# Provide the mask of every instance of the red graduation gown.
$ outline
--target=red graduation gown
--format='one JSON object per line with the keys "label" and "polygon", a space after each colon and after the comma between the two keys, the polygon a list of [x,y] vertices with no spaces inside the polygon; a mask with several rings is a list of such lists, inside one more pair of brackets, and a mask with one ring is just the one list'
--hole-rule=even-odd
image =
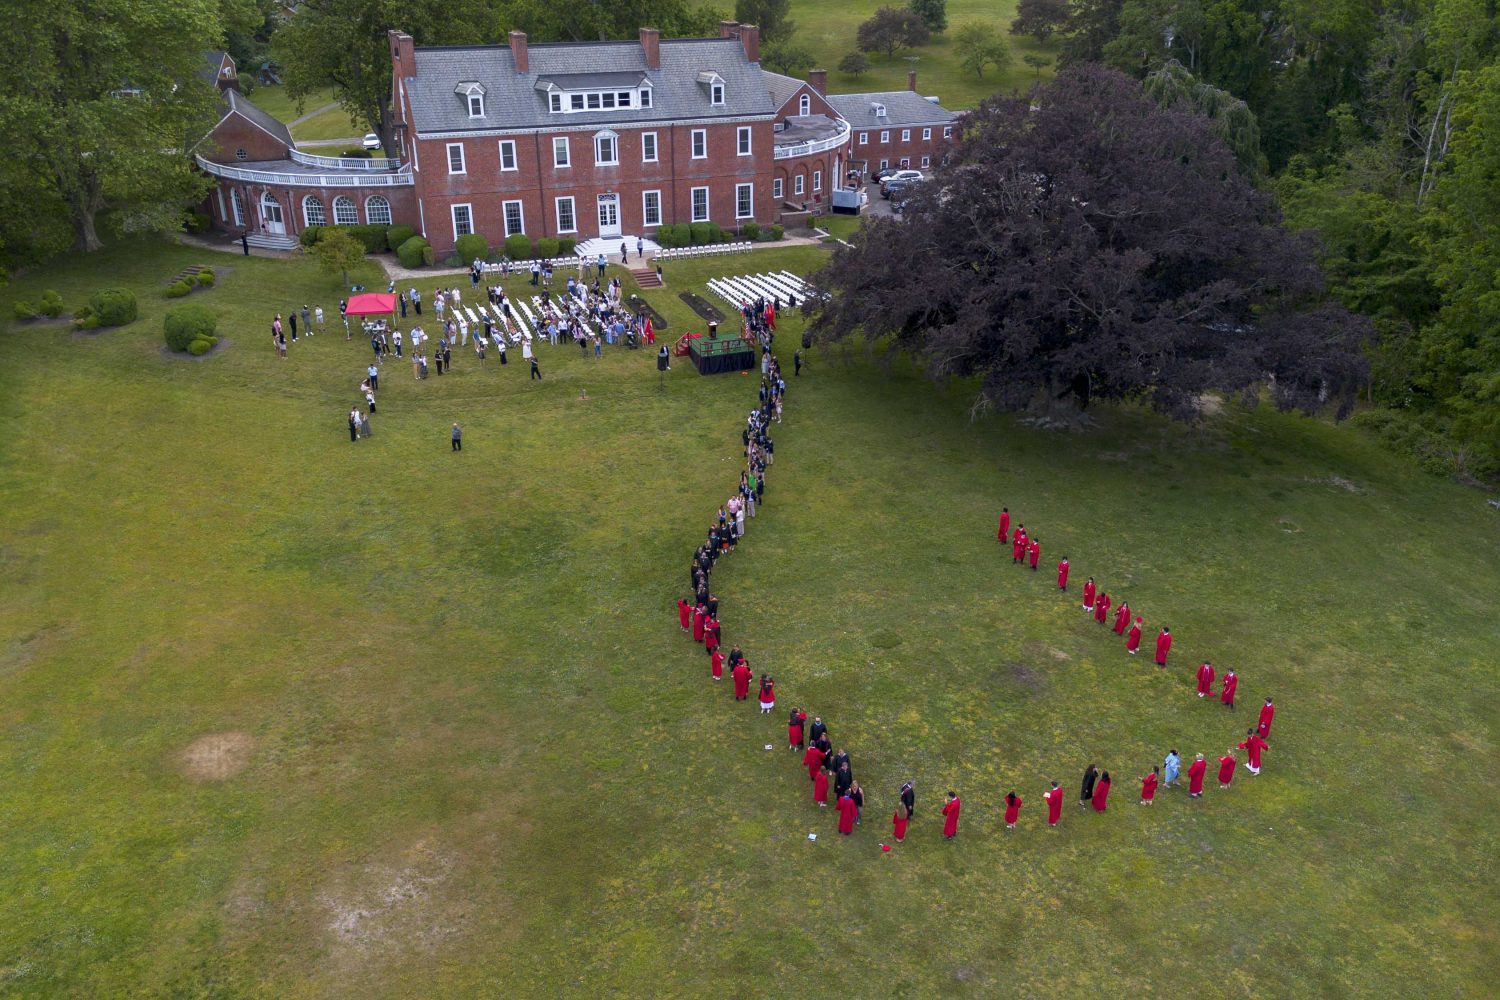
{"label": "red graduation gown", "polygon": [[1158,784],[1158,777],[1154,772],[1145,776],[1142,782],[1141,799],[1148,802],[1153,800]]}
{"label": "red graduation gown", "polygon": [[1189,785],[1189,793],[1193,795],[1201,794],[1203,787],[1204,777],[1206,773],[1207,765],[1207,760],[1194,760],[1188,769]]}
{"label": "red graduation gown", "polygon": [[1018,561],[1023,558],[1026,545],[1023,535],[1018,532],[1013,543],[1013,561]]}
{"label": "red graduation gown", "polygon": [[959,818],[961,803],[957,797],[945,804],[942,810],[942,814],[945,818],[943,834],[946,838],[951,838],[956,834]]}
{"label": "red graduation gown", "polygon": [[1005,814],[1005,822],[1008,824],[1013,824],[1017,822],[1018,815],[1022,804],[1022,800],[1019,796],[1012,802],[1008,802]]}
{"label": "red graduation gown", "polygon": [[1155,661],[1158,666],[1166,666],[1167,656],[1172,644],[1172,638],[1170,634],[1164,631],[1157,636],[1156,647]]}
{"label": "red graduation gown", "polygon": [[759,702],[761,706],[774,705],[775,699],[773,682],[768,682],[759,690]]}
{"label": "red graduation gown", "polygon": [[1055,826],[1059,821],[1062,807],[1063,795],[1061,788],[1053,788],[1043,795],[1048,804],[1048,825]]}
{"label": "red graduation gown", "polygon": [[732,676],[734,684],[734,694],[736,699],[743,699],[748,697],[748,688],[753,675],[752,671],[743,660],[732,672]]}
{"label": "red graduation gown", "polygon": [[1130,622],[1130,611],[1128,602],[1123,602],[1116,611],[1113,631],[1118,635],[1123,635]]}
{"label": "red graduation gown", "polygon": [[846,794],[838,799],[836,805],[839,815],[838,832],[845,835],[852,834],[854,825],[857,807],[851,797]]}
{"label": "red graduation gown", "polygon": [[823,770],[824,752],[816,746],[809,746],[805,752],[803,762],[808,772],[810,780],[815,780],[818,773]]}
{"label": "red graduation gown", "polygon": [[1040,546],[1038,541],[1032,541],[1029,546],[1028,552],[1029,556],[1029,564],[1032,569],[1036,569],[1039,561]]}
{"label": "red graduation gown", "polygon": [[704,636],[705,622],[706,614],[701,608],[695,608],[693,612],[692,621],[692,628],[694,641],[702,643]]}
{"label": "red graduation gown", "polygon": [[1010,516],[1007,512],[1002,512],[999,519],[997,534],[997,540],[1003,543],[1008,540]]}
{"label": "red graduation gown", "polygon": [[1231,755],[1227,755],[1219,758],[1219,765],[1218,779],[1221,784],[1227,785],[1232,781],[1237,763],[1237,759]]}
{"label": "red graduation gown", "polygon": [[1274,705],[1267,704],[1262,707],[1259,717],[1258,726],[1258,734],[1263,739],[1267,739],[1269,735],[1274,715]]}
{"label": "red graduation gown", "polygon": [[1108,594],[1105,593],[1100,595],[1096,602],[1094,616],[1097,623],[1105,623],[1111,605],[1111,601]]}
{"label": "red graduation gown", "polygon": [[1096,586],[1093,581],[1087,581],[1083,590],[1083,608],[1091,610],[1093,609],[1096,590]]}
{"label": "red graduation gown", "polygon": [[720,644],[718,626],[719,623],[710,616],[704,623],[704,642],[707,649],[711,651],[716,650]]}
{"label": "red graduation gown", "polygon": [[1261,754],[1264,749],[1268,748],[1268,744],[1257,735],[1253,735],[1237,745],[1239,748],[1246,749],[1248,754],[1248,763],[1252,769],[1257,770],[1261,769]]}
{"label": "red graduation gown", "polygon": [[906,834],[908,821],[904,808],[898,806],[893,815],[893,831],[894,839],[899,842],[904,840]]}
{"label": "red graduation gown", "polygon": [[724,656],[718,649],[714,649],[711,655],[711,673],[714,678],[722,678],[723,670]]}
{"label": "red graduation gown", "polygon": [[1097,812],[1105,812],[1107,807],[1107,802],[1110,786],[1110,782],[1106,780],[1100,780],[1096,785],[1093,793],[1092,800],[1093,809]]}
{"label": "red graduation gown", "polygon": [[1231,670],[1225,675],[1223,688],[1220,697],[1222,703],[1228,705],[1233,705],[1235,692],[1237,688],[1238,678]]}
{"label": "red graduation gown", "polygon": [[684,630],[690,629],[691,621],[692,606],[688,604],[685,600],[679,599],[677,603],[678,604],[680,627]]}
{"label": "red graduation gown", "polygon": [[1058,565],[1058,574],[1057,579],[1060,590],[1066,590],[1069,570],[1069,563],[1065,560]]}
{"label": "red graduation gown", "polygon": [[829,785],[826,771],[819,769],[814,776],[813,781],[813,801],[816,803],[826,803],[828,799],[828,793]]}
{"label": "red graduation gown", "polygon": [[1130,629],[1127,638],[1127,650],[1133,652],[1139,648],[1142,631],[1139,624],[1133,624]]}
{"label": "red graduation gown", "polygon": [[1200,667],[1197,673],[1197,690],[1200,695],[1208,695],[1212,694],[1212,686],[1215,676],[1214,668],[1209,663],[1204,663]]}

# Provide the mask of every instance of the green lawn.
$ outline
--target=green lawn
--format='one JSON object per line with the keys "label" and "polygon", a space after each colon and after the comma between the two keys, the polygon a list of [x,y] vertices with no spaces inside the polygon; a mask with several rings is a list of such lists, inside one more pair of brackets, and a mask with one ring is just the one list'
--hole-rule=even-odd
{"label": "green lawn", "polygon": [[[755,397],[753,378],[700,376],[676,362],[660,393],[650,354],[541,347],[544,382],[461,352],[456,373],[415,383],[407,365],[386,365],[373,439],[350,444],[343,419],[370,352],[331,331],[272,356],[269,316],[309,301],[333,309],[338,290],[308,265],[137,243],[30,274],[0,292],[0,308],[56,287],[71,307],[107,278],[142,290],[142,320],[93,335],[12,323],[0,337],[0,799],[0,993],[17,996],[408,997],[763,997],[805,988],[835,996],[1479,997],[1493,993],[1496,934],[1496,673],[1497,514],[1478,493],[1417,473],[1349,429],[1234,407],[1193,431],[1131,410],[1102,410],[1088,435],[1045,434],[1010,418],[969,419],[967,386],[936,388],[900,362],[819,349],[792,385],[762,515],[715,576],[729,640],[778,678],[778,711],[768,721],[708,680],[705,656],[675,628],[689,553],[739,476],[738,430]],[[1168,672],[1129,656],[1041,574],[1012,568],[992,538],[1001,503],[1041,539],[1045,566],[1068,554],[1077,586],[1089,575],[1179,637]],[[1177,790],[1140,809],[1134,779],[1167,749],[1222,753],[1269,693],[1280,707],[1264,774],[1191,803]],[[791,703],[825,716],[871,798],[857,836],[841,839],[780,740]],[[197,261],[228,269],[200,301],[221,309],[228,346],[198,362],[161,354],[164,281]],[[821,249],[793,249],[668,266],[669,289],[646,293],[677,333],[697,325],[674,295],[716,274],[816,264]],[[1061,830],[1045,830],[1040,793],[1054,775],[1071,791],[1090,759],[1118,777],[1106,816],[1067,806]],[[1241,672],[1239,712],[1193,698],[1191,668],[1203,656]],[[908,776],[918,781],[918,820],[906,845],[882,854],[895,787]],[[960,838],[943,842],[935,809],[948,786],[966,801]],[[1004,831],[999,801],[1013,787],[1027,800],[1019,830]],[[224,753],[183,755],[216,733]],[[465,425],[464,452],[449,451],[451,422]],[[788,356],[798,325],[788,318],[777,343]]]}
{"label": "green lawn", "polygon": [[302,123],[291,128],[293,138],[298,142],[354,138],[353,146],[358,146],[358,138],[363,136],[367,130],[366,126],[353,120],[340,108],[335,107],[314,116]]}
{"label": "green lawn", "polygon": [[281,121],[289,123],[302,115],[316,110],[335,101],[335,95],[332,87],[323,88],[306,95],[300,103],[289,96],[287,89],[284,85],[257,85],[249,96],[250,100],[267,113]]}

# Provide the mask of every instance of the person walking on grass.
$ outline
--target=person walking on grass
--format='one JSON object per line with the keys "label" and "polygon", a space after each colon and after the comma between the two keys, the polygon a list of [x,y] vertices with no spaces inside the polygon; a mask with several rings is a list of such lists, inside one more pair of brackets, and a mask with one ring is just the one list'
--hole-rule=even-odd
{"label": "person walking on grass", "polygon": [[1105,812],[1107,808],[1107,801],[1111,784],[1111,779],[1108,771],[1103,771],[1092,795],[1092,803],[1094,810],[1099,813]]}
{"label": "person walking on grass", "polygon": [[1048,807],[1048,825],[1052,828],[1056,827],[1060,819],[1064,794],[1061,789],[1058,782],[1054,780],[1050,782],[1051,787],[1048,792],[1043,795]]}
{"label": "person walking on grass", "polygon": [[1165,757],[1163,765],[1163,781],[1164,787],[1171,788],[1178,779],[1180,772],[1180,757],[1176,749],[1171,749]]}
{"label": "person walking on grass", "polygon": [[1007,829],[1015,829],[1022,803],[1022,799],[1012,789],[1005,797],[1006,807],[1004,817]]}
{"label": "person walking on grass", "polygon": [[956,792],[950,790],[947,794],[947,800],[942,810],[942,814],[945,818],[943,833],[944,838],[951,840],[956,836],[961,808],[961,802]]}
{"label": "person walking on grass", "polygon": [[1149,773],[1141,778],[1142,784],[1140,804],[1149,806],[1154,804],[1154,798],[1158,785],[1158,779],[1159,768],[1153,767]]}
{"label": "person walking on grass", "polygon": [[1079,801],[1080,806],[1091,803],[1098,778],[1098,768],[1092,762],[1086,769],[1083,776]]}
{"label": "person walking on grass", "polygon": [[460,426],[457,422],[452,425],[451,438],[451,451],[457,452],[462,450],[462,435]]}
{"label": "person walking on grass", "polygon": [[1204,780],[1207,768],[1207,763],[1202,753],[1195,754],[1195,759],[1188,769],[1189,787],[1189,798],[1198,798],[1202,796]]}
{"label": "person walking on grass", "polygon": [[1234,671],[1230,668],[1223,677],[1223,683],[1220,698],[1221,704],[1233,711],[1235,694],[1237,688],[1238,678]]}
{"label": "person walking on grass", "polygon": [[1245,766],[1254,775],[1258,775],[1261,770],[1261,755],[1264,750],[1269,749],[1269,745],[1259,735],[1255,729],[1248,729],[1245,740],[1237,744],[1238,748],[1247,750],[1248,758]]}
{"label": "person walking on grass", "polygon": [[358,408],[356,407],[351,409],[348,415],[348,425],[351,442],[357,442],[359,438],[359,432],[360,414]]}

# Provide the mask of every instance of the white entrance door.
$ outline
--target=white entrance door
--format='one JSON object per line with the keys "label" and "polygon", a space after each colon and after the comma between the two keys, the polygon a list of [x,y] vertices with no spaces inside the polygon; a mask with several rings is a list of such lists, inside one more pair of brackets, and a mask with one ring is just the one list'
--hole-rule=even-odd
{"label": "white entrance door", "polygon": [[599,231],[600,237],[618,237],[622,232],[619,219],[619,194],[603,194],[598,196],[598,209]]}
{"label": "white entrance door", "polygon": [[281,204],[268,192],[263,194],[261,204],[263,227],[266,232],[273,235],[285,235],[285,228]]}

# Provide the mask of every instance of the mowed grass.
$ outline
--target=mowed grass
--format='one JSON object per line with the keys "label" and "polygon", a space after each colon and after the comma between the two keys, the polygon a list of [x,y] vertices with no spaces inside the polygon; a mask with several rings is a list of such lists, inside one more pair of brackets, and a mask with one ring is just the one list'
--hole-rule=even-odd
{"label": "mowed grass", "polygon": [[[327,332],[274,359],[266,332],[271,313],[338,297],[310,265],[133,244],[18,280],[0,304],[57,287],[71,306],[106,280],[142,291],[142,320],[95,336],[11,324],[0,347],[0,805],[12,819],[0,834],[0,992],[21,996],[767,996],[832,976],[837,996],[1486,996],[1497,954],[1495,672],[1496,515],[1477,493],[1420,475],[1345,428],[1236,408],[1193,431],[1129,410],[1104,410],[1088,435],[1045,434],[1005,417],[970,421],[966,386],[934,387],[897,360],[818,349],[792,384],[762,515],[714,576],[729,640],[778,678],[778,712],[768,720],[707,679],[706,657],[674,625],[690,552],[738,477],[738,427],[755,399],[751,377],[700,378],[680,361],[659,387],[650,354],[541,347],[544,380],[459,352],[454,374],[415,383],[406,364],[385,366],[374,438],[351,445],[343,421],[370,349]],[[1268,693],[1280,707],[1264,774],[1190,804],[1179,790],[1138,808],[1135,779],[1169,747],[1216,756],[1241,734]],[[870,796],[863,827],[843,839],[782,743],[790,703],[824,716]],[[196,363],[161,355],[162,283],[188,263],[229,268],[200,301],[221,308],[228,347]],[[1077,588],[1088,575],[1178,636],[1169,671],[1158,672],[1056,592],[1050,568],[1065,552]],[[817,248],[668,266],[669,289],[646,293],[677,333],[696,326],[674,295],[714,275],[817,264]],[[1073,794],[1089,760],[1116,775],[1113,807],[1102,817],[1068,803],[1061,830],[1046,830],[1040,794],[1054,776]],[[1001,503],[1041,539],[1047,573],[1013,569],[992,538]],[[203,735],[248,735],[243,771],[215,781],[182,757]],[[1235,715],[1191,695],[1199,657],[1239,670],[1241,708]],[[896,786],[917,781],[918,819],[907,844],[882,854]],[[950,786],[966,801],[960,838],[943,842],[935,809]],[[1000,799],[1012,787],[1026,799],[1019,830],[1004,832]],[[448,425],[465,424],[464,453],[449,452]]]}

